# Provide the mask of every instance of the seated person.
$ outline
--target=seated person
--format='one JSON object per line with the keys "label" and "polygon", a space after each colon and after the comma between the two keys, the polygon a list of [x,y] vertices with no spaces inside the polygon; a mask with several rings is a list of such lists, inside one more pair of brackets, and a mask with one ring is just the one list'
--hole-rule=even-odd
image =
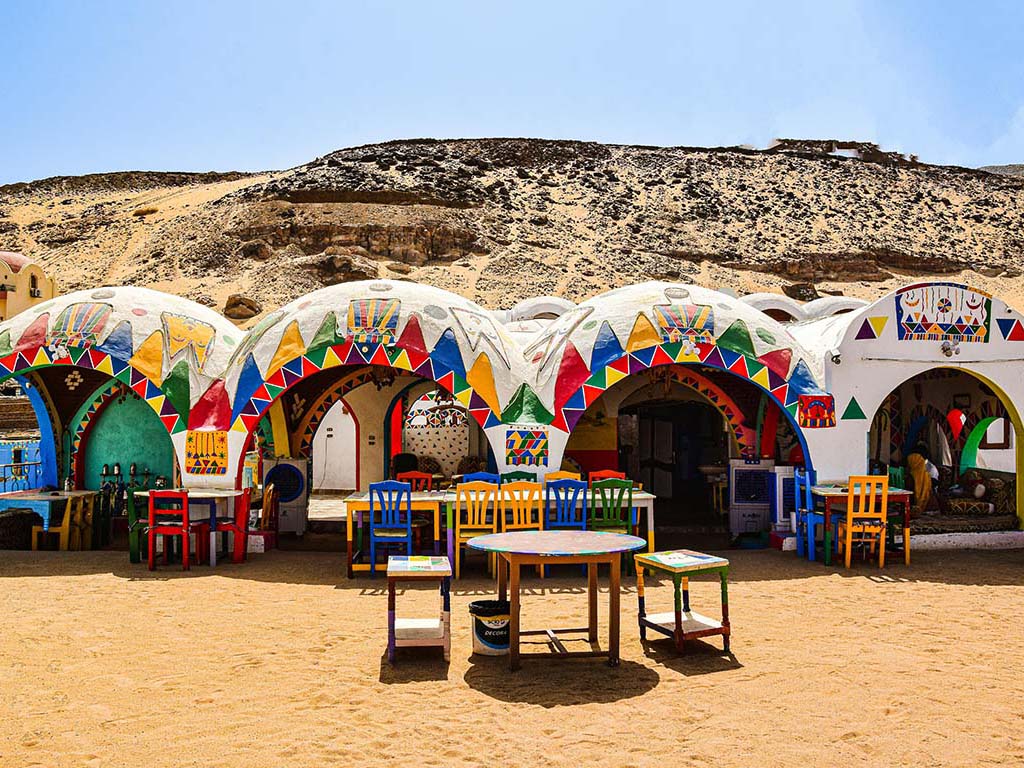
{"label": "seated person", "polygon": [[940,495],[934,482],[939,479],[939,470],[930,460],[926,446],[918,444],[912,453],[907,456],[907,465],[913,484],[916,505],[919,511],[934,510],[945,511],[946,506],[945,501]]}

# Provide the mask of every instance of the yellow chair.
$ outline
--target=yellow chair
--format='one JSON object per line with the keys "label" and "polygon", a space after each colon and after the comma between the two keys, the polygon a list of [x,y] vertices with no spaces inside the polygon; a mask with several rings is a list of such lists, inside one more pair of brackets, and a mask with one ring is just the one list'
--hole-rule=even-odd
{"label": "yellow chair", "polygon": [[545,482],[569,479],[574,480],[581,480],[581,474],[574,472],[560,470],[560,471],[551,472],[546,475],[544,479]]}
{"label": "yellow chair", "polygon": [[[480,481],[458,484],[456,488],[455,533],[455,577],[460,579],[462,548],[468,540],[477,536],[498,532],[500,514],[496,501],[498,489],[497,484]],[[489,573],[491,570],[491,556],[488,560]]]}
{"label": "yellow chair", "polygon": [[[64,551],[68,550],[72,543],[73,532],[77,539],[77,527],[75,517],[77,507],[74,503],[75,499],[70,497],[67,500],[61,524],[56,527],[51,526],[46,533],[57,534],[59,538],[59,550]],[[38,550],[38,537],[45,532],[42,525],[32,527],[32,551]]]}
{"label": "yellow chair", "polygon": [[81,497],[77,518],[77,530],[78,548],[82,550],[92,550],[96,497],[92,495]]}
{"label": "yellow chair", "polygon": [[[502,532],[515,531],[542,531],[544,527],[545,508],[543,496],[543,484],[536,482],[524,481],[505,483],[500,486],[500,526]],[[538,575],[543,579],[543,566],[537,566]]]}
{"label": "yellow chair", "polygon": [[838,524],[838,544],[840,551],[845,553],[845,566],[848,570],[851,566],[852,545],[856,542],[869,543],[872,556],[877,545],[879,554],[879,568],[884,568],[887,525],[887,512],[889,479],[886,475],[850,476],[848,483],[848,491],[845,517],[841,517]]}

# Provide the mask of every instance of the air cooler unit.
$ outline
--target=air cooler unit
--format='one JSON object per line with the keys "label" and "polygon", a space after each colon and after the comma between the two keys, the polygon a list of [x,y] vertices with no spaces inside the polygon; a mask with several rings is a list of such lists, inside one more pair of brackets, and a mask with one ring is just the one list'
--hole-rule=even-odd
{"label": "air cooler unit", "polygon": [[794,466],[775,466],[772,471],[770,482],[770,519],[775,531],[792,532],[794,523],[793,514],[795,510],[794,485]]}
{"label": "air cooler unit", "polygon": [[308,514],[308,502],[310,490],[309,464],[307,459],[276,458],[267,458],[263,460],[264,470],[264,487],[272,482],[279,495],[279,532],[303,535],[307,526]]}
{"label": "air cooler unit", "polygon": [[769,527],[769,514],[771,507],[771,489],[774,461],[769,459],[731,459],[729,470],[730,497],[729,516],[731,533],[735,536],[739,534],[766,531]]}

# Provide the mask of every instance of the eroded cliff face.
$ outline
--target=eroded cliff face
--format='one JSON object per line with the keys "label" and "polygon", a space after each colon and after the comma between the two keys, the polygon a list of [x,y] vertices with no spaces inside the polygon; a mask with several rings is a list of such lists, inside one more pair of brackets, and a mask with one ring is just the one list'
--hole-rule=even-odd
{"label": "eroded cliff face", "polygon": [[650,278],[674,279],[742,290],[775,290],[797,280],[869,298],[912,276],[949,274],[1011,296],[1018,290],[1024,250],[1024,178],[929,165],[853,142],[785,142],[769,150],[636,147],[521,139],[404,141],[340,150],[289,171],[254,175],[118,174],[50,180],[0,188],[0,248],[19,249],[43,261],[68,289],[101,283],[139,284],[174,291],[222,308],[228,294],[243,293],[269,309],[322,285],[377,276],[415,279],[459,292],[495,308],[532,295],[555,292],[577,300],[611,287]]}

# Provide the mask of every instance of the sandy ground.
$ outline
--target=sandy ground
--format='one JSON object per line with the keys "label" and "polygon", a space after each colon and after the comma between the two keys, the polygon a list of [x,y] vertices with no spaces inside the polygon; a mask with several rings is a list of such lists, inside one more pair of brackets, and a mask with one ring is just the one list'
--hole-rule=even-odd
{"label": "sandy ground", "polygon": [[[0,766],[314,766],[344,764],[480,765],[935,766],[1020,765],[1024,760],[1024,628],[1018,618],[1024,595],[1024,551],[921,553],[910,569],[895,564],[883,572],[862,563],[847,573],[770,552],[734,552],[731,598],[735,657],[724,657],[715,641],[677,659],[662,642],[645,657],[634,623],[634,579],[624,578],[622,666],[613,670],[600,661],[525,660],[522,671],[510,675],[503,660],[472,658],[466,604],[492,587],[483,577],[458,583],[453,602],[453,654],[449,666],[433,651],[401,650],[396,669],[385,663],[386,584],[342,576],[340,554],[281,552],[255,556],[244,566],[197,567],[189,575],[168,567],[152,575],[119,552],[73,553],[0,552]],[[581,579],[574,569],[542,583],[530,577],[523,615],[526,626],[575,624],[586,608]],[[437,595],[419,590],[399,595],[400,614],[431,614]],[[718,609],[715,583],[694,583],[694,608]],[[650,598],[657,607],[670,605],[670,584],[651,580]]]}

